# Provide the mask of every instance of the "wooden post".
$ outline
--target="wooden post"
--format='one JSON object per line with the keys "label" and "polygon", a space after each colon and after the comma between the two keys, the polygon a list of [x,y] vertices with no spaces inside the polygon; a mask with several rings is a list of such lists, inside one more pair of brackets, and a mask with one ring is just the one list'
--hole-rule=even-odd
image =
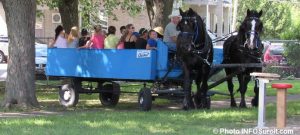
{"label": "wooden post", "polygon": [[292,85],[291,84],[277,83],[278,84],[274,83],[276,84],[272,84],[272,88],[276,88],[277,90],[277,119],[276,117],[277,121],[277,128],[284,128],[286,125],[286,119],[287,115],[286,110],[286,93],[288,88],[292,88]]}
{"label": "wooden post", "polygon": [[286,112],[286,89],[278,89],[277,92],[277,128],[284,128],[286,125],[286,115],[287,117]]}

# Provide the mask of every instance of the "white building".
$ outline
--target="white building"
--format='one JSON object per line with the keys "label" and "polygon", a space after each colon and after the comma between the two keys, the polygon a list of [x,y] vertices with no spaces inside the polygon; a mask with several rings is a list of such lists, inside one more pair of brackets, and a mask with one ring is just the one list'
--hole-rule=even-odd
{"label": "white building", "polygon": [[230,27],[232,15],[232,0],[184,0],[184,3],[188,5],[198,13],[201,17],[205,19],[206,27],[209,30],[216,33],[218,37],[222,36],[222,35],[230,33],[231,31]]}

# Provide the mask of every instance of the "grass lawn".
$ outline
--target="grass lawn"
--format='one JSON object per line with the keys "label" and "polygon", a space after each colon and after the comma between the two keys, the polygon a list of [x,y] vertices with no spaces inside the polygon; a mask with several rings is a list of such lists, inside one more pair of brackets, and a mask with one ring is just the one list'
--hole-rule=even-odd
{"label": "grass lawn", "polygon": [[[188,135],[195,134],[200,134],[211,135],[214,128],[250,128],[256,126],[257,114],[257,108],[239,109],[226,109],[194,110],[188,111],[176,110],[168,108],[160,109],[159,106],[167,106],[171,103],[167,100],[157,100],[154,102],[155,106],[153,110],[149,112],[142,112],[138,110],[137,103],[137,98],[136,94],[123,94],[120,103],[114,108],[103,107],[99,102],[97,94],[90,95],[86,94],[81,94],[79,103],[77,107],[68,109],[61,107],[58,102],[57,88],[44,86],[45,81],[37,81],[37,96],[42,110],[58,112],[58,114],[53,115],[5,118],[0,118],[0,135],[23,134],[33,135],[37,134],[50,135],[58,135],[97,134],[126,134],[130,135],[135,134],[184,134]],[[299,101],[288,102],[288,117],[300,117],[300,98]],[[274,121],[276,117],[276,108],[274,103],[267,105],[267,119],[269,123]],[[300,84],[297,79],[293,81],[279,81],[293,84],[294,88],[289,90],[289,94],[300,94]],[[130,91],[138,91],[143,86],[139,84],[123,84],[121,90]],[[215,90],[227,93],[227,84],[220,84]],[[268,86],[267,95],[275,96],[277,92]],[[228,98],[225,96],[216,95],[212,100],[218,100]],[[0,85],[1,92],[0,95],[0,100],[3,99],[3,86]],[[59,85],[58,81],[50,81],[49,85]],[[246,96],[253,96],[253,89],[249,90]],[[247,86],[251,89],[253,88],[253,81]]]}
{"label": "grass lawn", "polygon": [[[82,111],[78,110],[72,111],[66,111],[60,115],[54,115],[33,117],[15,118],[0,118],[0,133],[4,135],[18,134],[31,135],[37,134],[50,135],[70,135],[85,134],[89,135],[96,134],[103,134],[107,135],[116,134],[126,134],[130,135],[135,134],[183,134],[188,135],[197,134],[203,134],[208,135],[213,134],[212,130],[215,128],[248,128],[255,127],[257,116],[257,109],[253,108],[245,109],[222,109],[200,110],[187,111],[175,110],[162,110],[158,111],[142,112],[134,110],[118,110],[118,106],[116,109],[100,109],[89,111]],[[290,102],[288,105],[288,113],[289,117],[300,117],[300,102]],[[274,104],[269,104],[267,108],[267,120],[275,119],[276,115]]]}

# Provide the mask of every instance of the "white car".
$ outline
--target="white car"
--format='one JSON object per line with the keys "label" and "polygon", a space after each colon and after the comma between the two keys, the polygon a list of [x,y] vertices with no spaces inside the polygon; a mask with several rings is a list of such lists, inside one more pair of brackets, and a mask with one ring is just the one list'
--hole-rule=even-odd
{"label": "white car", "polygon": [[36,70],[36,74],[43,74],[45,73],[45,69],[47,61],[47,45],[45,44],[35,43],[35,60]]}
{"label": "white car", "polygon": [[[44,74],[45,69],[47,61],[47,46],[48,45],[35,42],[35,55],[36,73],[39,74]],[[6,62],[7,58],[9,54],[8,53],[8,38],[6,37],[0,37],[0,63]]]}
{"label": "white car", "polygon": [[0,37],[0,63],[2,63],[6,61],[8,56],[8,38],[6,37]]}

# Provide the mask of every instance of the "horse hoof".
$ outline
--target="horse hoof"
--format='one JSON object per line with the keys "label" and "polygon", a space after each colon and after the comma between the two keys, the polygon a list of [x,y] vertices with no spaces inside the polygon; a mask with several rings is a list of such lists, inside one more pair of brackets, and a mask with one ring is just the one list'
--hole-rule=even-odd
{"label": "horse hoof", "polygon": [[189,107],[184,105],[182,108],[183,110],[188,111],[189,109]]}
{"label": "horse hoof", "polygon": [[204,106],[200,103],[201,104],[196,104],[196,109],[202,109],[203,107]]}
{"label": "horse hoof", "polygon": [[184,98],[183,103],[183,110],[188,110],[196,108],[195,107],[193,101],[191,100],[188,101],[186,98]]}
{"label": "horse hoof", "polygon": [[195,96],[194,99],[196,109],[200,109],[204,108],[204,106],[201,100],[202,99],[200,99]]}
{"label": "horse hoof", "polygon": [[230,106],[233,108],[236,108],[237,106],[236,102],[231,102]]}
{"label": "horse hoof", "polygon": [[257,98],[253,98],[251,101],[252,106],[254,107],[258,107],[258,102]]}
{"label": "horse hoof", "polygon": [[193,106],[185,104],[184,104],[182,108],[182,109],[187,111],[191,109],[194,109],[195,108],[194,104]]}
{"label": "horse hoof", "polygon": [[247,108],[246,104],[240,104],[240,106],[238,107],[243,108]]}

